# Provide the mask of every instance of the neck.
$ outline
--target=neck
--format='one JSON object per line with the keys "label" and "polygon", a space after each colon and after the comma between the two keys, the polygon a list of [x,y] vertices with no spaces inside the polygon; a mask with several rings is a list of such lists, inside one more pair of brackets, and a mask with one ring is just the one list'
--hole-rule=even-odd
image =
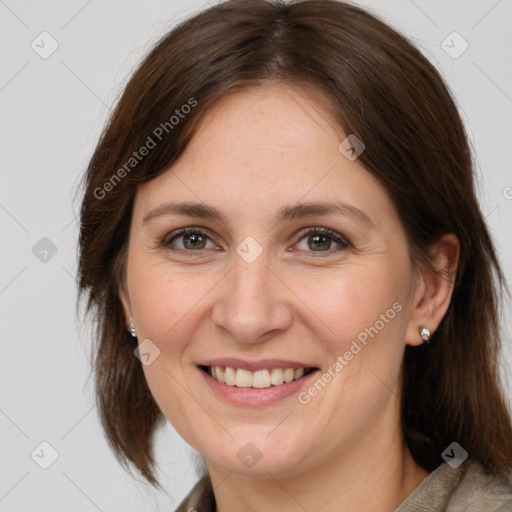
{"label": "neck", "polygon": [[429,473],[417,465],[400,436],[385,436],[377,429],[373,429],[373,433],[350,451],[345,450],[343,454],[337,452],[317,466],[305,468],[303,472],[288,476],[273,475],[269,472],[255,476],[240,475],[225,470],[208,461],[207,466],[213,485],[218,512],[228,512],[234,510],[245,510],[249,512],[266,512],[270,510],[278,510],[282,512],[296,512],[300,510],[321,510],[325,512],[368,512],[378,510],[382,512],[392,512],[421,482]]}

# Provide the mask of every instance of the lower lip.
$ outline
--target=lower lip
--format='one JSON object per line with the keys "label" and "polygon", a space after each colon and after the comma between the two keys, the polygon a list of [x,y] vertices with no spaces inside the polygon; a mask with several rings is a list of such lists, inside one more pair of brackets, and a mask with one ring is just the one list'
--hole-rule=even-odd
{"label": "lower lip", "polygon": [[197,369],[202,375],[206,382],[217,396],[232,404],[240,406],[264,406],[272,404],[290,396],[297,394],[303,386],[304,386],[317,374],[318,370],[314,370],[301,378],[292,382],[266,388],[241,387],[231,386],[222,383],[215,379],[199,368]]}

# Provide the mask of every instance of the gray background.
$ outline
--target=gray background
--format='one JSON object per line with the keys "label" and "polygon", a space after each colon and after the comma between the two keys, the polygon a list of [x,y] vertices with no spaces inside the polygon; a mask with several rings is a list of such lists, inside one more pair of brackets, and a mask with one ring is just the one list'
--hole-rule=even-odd
{"label": "gray background", "polygon": [[[56,1],[0,0],[0,131],[1,184],[0,189],[0,339],[0,511],[172,511],[196,480],[191,451],[169,425],[158,439],[158,460],[163,470],[162,482],[169,494],[153,492],[150,487],[126,474],[112,455],[102,433],[93,404],[91,382],[87,382],[90,330],[74,318],[78,200],[72,198],[104,123],[122,87],[145,51],[177,21],[206,6],[206,1],[109,1],[89,0]],[[508,0],[452,1],[398,0],[356,2],[373,9],[412,38],[447,79],[457,100],[473,145],[479,178],[481,204],[495,238],[506,275],[511,276],[512,264],[512,175],[510,171],[512,123],[512,2]],[[44,59],[31,47],[32,41],[40,53],[51,50],[52,39],[39,35],[46,30],[58,44],[56,52]],[[48,442],[59,456],[46,470],[39,466],[51,462],[52,450],[39,443]],[[449,34],[456,30],[470,46],[456,59],[452,57],[463,49],[463,41]],[[503,368],[510,374],[512,357],[509,342]],[[509,334],[510,315],[503,320]]]}

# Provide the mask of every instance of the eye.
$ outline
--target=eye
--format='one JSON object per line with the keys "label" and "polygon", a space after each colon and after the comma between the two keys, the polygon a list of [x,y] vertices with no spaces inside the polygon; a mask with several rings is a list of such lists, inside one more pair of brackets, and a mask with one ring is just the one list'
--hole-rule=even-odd
{"label": "eye", "polygon": [[[345,249],[350,248],[351,244],[340,234],[327,228],[312,227],[303,232],[301,239],[296,246],[299,250],[310,252],[325,253],[330,253],[334,251],[339,251]],[[333,248],[334,244],[338,247]]]}
{"label": "eye", "polygon": [[[338,233],[328,228],[311,227],[301,232],[301,237],[295,248],[305,252],[322,253],[330,253],[353,247],[347,239]],[[189,227],[174,231],[165,236],[161,242],[161,246],[173,250],[180,251],[189,255],[193,255],[198,253],[205,249],[218,249],[218,247],[211,239],[208,233],[201,228]]]}
{"label": "eye", "polygon": [[[198,228],[183,228],[167,235],[162,241],[161,245],[173,249],[175,248],[184,251],[199,251],[203,249],[213,248],[217,247],[211,240],[206,232]],[[209,242],[211,246],[207,246]]]}

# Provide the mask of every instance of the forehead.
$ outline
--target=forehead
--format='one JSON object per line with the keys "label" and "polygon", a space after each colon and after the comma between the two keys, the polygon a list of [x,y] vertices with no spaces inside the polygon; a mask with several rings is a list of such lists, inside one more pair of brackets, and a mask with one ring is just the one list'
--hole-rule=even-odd
{"label": "forehead", "polygon": [[205,115],[191,144],[191,149],[197,153],[208,153],[218,159],[236,160],[240,156],[247,158],[262,158],[261,163],[271,163],[274,158],[278,157],[280,162],[293,161],[295,167],[297,159],[308,155],[308,160],[325,156],[326,149],[334,157],[338,157],[337,142],[342,140],[343,133],[329,113],[326,98],[313,87],[293,87],[277,82],[270,83],[229,94],[219,100]]}
{"label": "forehead", "polygon": [[279,83],[271,83],[229,94],[219,100],[204,116],[194,137],[177,163],[168,171],[139,187],[138,200],[142,216],[159,203],[170,199],[208,203],[226,211],[227,215],[238,215],[245,211],[254,213],[257,205],[265,204],[277,209],[284,204],[293,204],[302,199],[309,201],[344,201],[360,203],[378,218],[383,216],[376,209],[390,206],[386,192],[377,180],[356,161],[349,160],[337,147],[346,136],[329,113],[326,98],[313,88],[289,87]]}

